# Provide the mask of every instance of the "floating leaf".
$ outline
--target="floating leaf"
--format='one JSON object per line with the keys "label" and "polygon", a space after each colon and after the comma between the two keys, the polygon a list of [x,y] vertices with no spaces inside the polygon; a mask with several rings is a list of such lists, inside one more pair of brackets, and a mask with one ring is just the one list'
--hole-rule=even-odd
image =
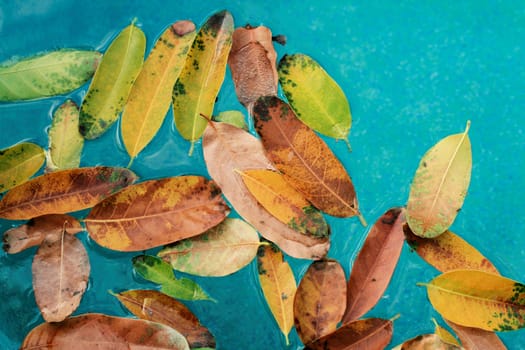
{"label": "floating leaf", "polygon": [[435,325],[435,334],[438,335],[441,340],[445,343],[453,345],[460,347],[461,346],[455,337],[447,330],[443,327],[439,325],[435,319],[432,319]]}
{"label": "floating leaf", "polygon": [[239,111],[235,110],[231,110],[229,111],[223,111],[213,118],[215,121],[220,122],[228,123],[229,124],[245,130],[248,131],[248,126],[245,120],[245,117],[243,113]]}
{"label": "floating leaf", "polygon": [[53,120],[49,132],[49,159],[47,168],[52,171],[60,169],[76,168],[79,167],[81,155],[84,143],[84,139],[79,131],[79,111],[78,107],[73,101],[68,99],[57,109],[53,115]]}
{"label": "floating leaf", "polygon": [[342,89],[318,63],[310,57],[304,54],[294,54],[292,55],[284,55],[280,61],[278,69],[279,79],[284,93],[288,101],[298,118],[312,129],[324,135],[338,139],[344,139],[348,144],[348,136],[351,126],[352,118],[349,103]]}
{"label": "floating leaf", "polygon": [[265,209],[282,222],[293,229],[303,234],[321,238],[328,237],[329,233],[329,227],[321,213],[306,200],[301,193],[295,190],[284,178],[279,172],[263,169],[256,169],[250,170],[239,171],[244,183],[250,192]]}
{"label": "floating leaf", "polygon": [[172,328],[155,322],[137,319],[108,316],[100,314],[86,314],[74,317],[59,323],[43,323],[33,329],[24,340],[20,350],[41,349],[51,350],[68,349],[84,350],[99,349],[128,349],[177,350],[190,350],[187,341],[181,334]]}
{"label": "floating leaf", "polygon": [[21,220],[49,214],[58,214],[71,212],[89,208],[95,205],[113,193],[134,182],[137,178],[135,174],[127,169],[98,166],[100,167],[92,167],[63,170],[42,175],[18,186],[7,193],[0,202],[0,218],[15,220]]}
{"label": "floating leaf", "polygon": [[251,113],[253,105],[260,96],[277,95],[277,90],[278,78],[276,66],[276,59],[277,55],[272,43],[272,33],[270,29],[264,26],[252,27],[248,25],[245,27],[237,28],[233,33],[233,40],[231,51],[229,55],[228,61],[237,96],[239,100],[248,110]]}
{"label": "floating leaf", "polygon": [[60,214],[51,214],[34,218],[30,220],[25,224],[15,227],[4,232],[3,239],[3,247],[6,252],[11,254],[19,252],[33,246],[40,245],[45,238],[49,235],[57,236],[65,232],[71,234],[75,234],[84,230],[77,219],[68,215]]}
{"label": "floating leaf", "polygon": [[464,349],[459,346],[447,343],[442,341],[439,335],[435,334],[424,334],[411,339],[406,341],[402,344],[395,347],[391,350],[455,350],[459,350]]}
{"label": "floating leaf", "polygon": [[188,341],[190,348],[195,348],[207,346],[216,346],[214,336],[204,327],[200,323],[198,319],[185,305],[173,298],[163,293],[153,290],[129,290],[117,294],[113,294],[129,311],[139,318],[167,325],[181,333]]}
{"label": "floating leaf", "polygon": [[186,300],[212,300],[202,288],[192,280],[185,278],[176,279],[170,264],[155,256],[143,255],[132,258],[133,267],[136,272],[146,280],[162,285],[160,291],[175,298]]}
{"label": "floating leaf", "polygon": [[413,233],[420,237],[433,238],[443,233],[450,227],[461,208],[469,186],[471,174],[472,161],[471,146],[468,134],[470,123],[469,121],[463,133],[451,135],[443,139],[426,152],[421,160],[411,185],[407,208],[407,222]]}
{"label": "floating leaf", "polygon": [[229,214],[229,208],[221,197],[221,192],[214,182],[199,176],[179,176],[175,177],[147,181],[131,186],[108,198],[93,208],[85,221],[90,237],[100,245],[117,251],[139,251],[159,246],[197,235],[218,224]]}
{"label": "floating leaf", "polygon": [[195,26],[191,21],[183,20],[175,23],[165,30],[156,42],[131,89],[127,103],[123,112],[121,126],[123,142],[129,155],[133,159],[153,138],[161,126],[171,103],[173,87],[184,65],[188,51],[196,35]]}
{"label": "floating leaf", "polygon": [[434,238],[422,238],[415,235],[406,224],[403,228],[407,242],[417,253],[421,257],[427,262],[441,272],[445,272],[457,269],[469,269],[478,270],[498,274],[496,267],[475,248],[459,236],[448,230]]}
{"label": "floating leaf", "polygon": [[192,154],[194,142],[201,137],[208,123],[201,115],[212,116],[216,98],[224,79],[228,55],[232,44],[233,19],[229,11],[223,10],[209,17],[200,29],[188,54],[185,65],[173,89],[173,110],[176,127],[184,139],[193,142],[189,153]]}
{"label": "floating leaf", "polygon": [[404,221],[404,210],[401,208],[391,208],[379,218],[371,229],[363,246],[354,262],[347,287],[347,304],[343,322],[346,323],[358,319],[376,305],[386,289],[389,283],[400,256],[404,240],[403,230],[402,229]]}
{"label": "floating leaf", "polygon": [[44,163],[45,159],[45,152],[41,147],[33,143],[27,142],[23,142],[0,151],[0,193],[8,190],[26,181],[40,169]]}
{"label": "floating leaf", "polygon": [[434,308],[446,319],[463,326],[474,327],[490,331],[509,331],[525,327],[525,285],[507,278],[495,274],[474,270],[454,270],[440,275],[427,284],[419,284],[427,287],[428,296]]}
{"label": "floating leaf", "polygon": [[391,340],[393,331],[393,321],[376,318],[369,318],[346,323],[334,332],[324,336],[306,345],[305,350],[323,350],[325,349],[336,350],[385,349]]}
{"label": "floating leaf", "polygon": [[260,244],[259,237],[255,229],[245,222],[239,219],[226,218],[223,222],[216,226],[211,228],[201,235],[180,241],[172,245],[166,247],[159,252],[158,256],[170,263],[173,268],[183,272],[201,276],[226,276],[239,270],[251,262],[255,257]]}
{"label": "floating leaf", "polygon": [[32,264],[33,286],[36,302],[46,322],[60,322],[73,313],[80,303],[83,294],[86,289],[90,271],[90,267],[88,255],[82,243],[74,235],[63,234],[59,235],[49,235],[44,239],[35,256]]}
{"label": "floating leaf", "polygon": [[265,245],[258,248],[257,261],[259,281],[267,303],[281,331],[285,337],[287,346],[289,344],[288,333],[290,332],[294,322],[294,311],[293,307],[296,290],[296,282],[292,271],[289,265],[284,259],[283,255],[279,249],[273,245]]}
{"label": "floating leaf", "polygon": [[94,139],[101,135],[117,120],[118,116],[127,100],[132,86],[142,66],[144,58],[146,39],[143,31],[132,23],[121,31],[117,37],[111,43],[104,55],[90,85],[80,109],[80,123],[79,130],[86,139]]}
{"label": "floating leaf", "polygon": [[507,348],[495,333],[475,328],[461,326],[452,322],[447,321],[447,323],[454,331],[457,335],[461,341],[461,343],[465,350],[506,350]]}
{"label": "floating leaf", "polygon": [[209,174],[217,183],[223,191],[225,196],[235,209],[245,220],[256,228],[262,236],[278,245],[286,253],[297,258],[318,259],[324,256],[328,250],[330,241],[326,238],[317,238],[304,235],[288,227],[273,216],[262,207],[249,192],[237,171],[242,171],[248,169],[274,169],[271,163],[265,155],[260,141],[248,132],[228,124],[209,121],[210,125],[204,133],[203,142],[204,157]]}
{"label": "floating leaf", "polygon": [[11,64],[0,64],[0,101],[24,100],[57,95],[67,93],[76,89],[90,79],[98,65],[101,56],[100,52],[92,51],[63,49],[27,58]]}
{"label": "floating leaf", "polygon": [[313,262],[308,269],[302,279],[297,289],[294,301],[294,313],[296,330],[302,342],[306,344],[335,331],[344,314],[346,302],[346,281],[344,271],[339,263],[334,260],[323,260]]}

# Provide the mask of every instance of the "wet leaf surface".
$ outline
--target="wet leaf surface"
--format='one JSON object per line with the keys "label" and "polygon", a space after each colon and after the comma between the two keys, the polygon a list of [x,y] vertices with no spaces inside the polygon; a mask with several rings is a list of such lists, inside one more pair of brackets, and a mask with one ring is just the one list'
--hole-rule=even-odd
{"label": "wet leaf surface", "polygon": [[0,193],[4,192],[25,182],[41,168],[45,161],[45,154],[43,149],[39,145],[28,142],[22,142],[0,151]]}

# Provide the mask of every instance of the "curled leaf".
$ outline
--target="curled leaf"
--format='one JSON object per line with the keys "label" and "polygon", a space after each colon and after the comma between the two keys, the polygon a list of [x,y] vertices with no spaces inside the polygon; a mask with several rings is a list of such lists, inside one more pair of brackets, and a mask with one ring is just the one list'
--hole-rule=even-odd
{"label": "curled leaf", "polygon": [[43,149],[39,146],[33,143],[27,142],[23,142],[0,151],[0,193],[8,190],[26,181],[40,169],[44,163],[45,159],[45,154]]}

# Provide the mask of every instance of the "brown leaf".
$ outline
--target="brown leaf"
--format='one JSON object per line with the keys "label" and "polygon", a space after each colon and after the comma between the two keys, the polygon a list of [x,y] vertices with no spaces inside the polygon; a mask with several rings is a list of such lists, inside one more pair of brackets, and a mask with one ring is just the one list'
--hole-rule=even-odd
{"label": "brown leaf", "polygon": [[248,25],[245,27],[237,28],[233,34],[233,42],[228,61],[237,96],[239,100],[248,110],[251,113],[253,105],[259,97],[269,95],[277,95],[277,90],[278,78],[276,66],[276,59],[277,55],[272,42],[272,34],[270,29],[264,26],[252,27]]}
{"label": "brown leaf", "polygon": [[358,319],[372,308],[378,302],[388,285],[398,261],[404,242],[404,237],[402,227],[405,220],[403,208],[392,208],[385,213],[379,218],[371,229],[363,246],[354,262],[347,287],[347,306],[343,321],[345,323]]}
{"label": "brown leaf", "polygon": [[392,349],[393,350],[449,350],[461,350],[462,348],[455,345],[446,343],[442,341],[438,334],[424,334],[411,339],[406,341],[402,344]]}
{"label": "brown leaf", "polygon": [[70,234],[76,234],[84,230],[78,220],[71,216],[63,214],[50,214],[31,219],[25,224],[15,227],[4,232],[3,239],[3,249],[9,254],[17,253],[33,246],[40,245],[46,236],[50,234],[55,235],[59,235],[64,231]]}
{"label": "brown leaf", "polygon": [[379,349],[383,349],[388,345],[391,340],[393,331],[393,321],[376,318],[369,318],[346,323],[334,332],[316,340],[306,346],[304,350],[323,350],[327,349],[334,350],[355,350],[368,349],[372,350]]}
{"label": "brown leaf", "polygon": [[50,350],[68,349],[83,350],[147,349],[156,350],[189,350],[188,343],[180,333],[170,327],[157,323],[145,320],[108,316],[100,314],[86,314],[74,317],[59,323],[44,323],[34,328],[25,338],[20,349],[25,350],[45,349]]}
{"label": "brown leaf", "polygon": [[94,167],[69,169],[45,174],[24,183],[10,190],[0,201],[0,218],[15,220],[22,220],[49,214],[61,214],[80,210],[92,207],[111,194],[132,183],[137,179],[136,175],[128,169],[107,167]]}
{"label": "brown leaf", "polygon": [[164,324],[173,328],[182,334],[187,340],[191,348],[210,347],[215,347],[215,340],[212,334],[204,327],[200,323],[198,319],[185,305],[173,298],[165,294],[155,290],[129,290],[113,295],[132,313],[139,318]]}
{"label": "brown leaf", "polygon": [[102,246],[119,251],[139,251],[159,246],[197,235],[218,224],[228,215],[229,209],[221,196],[221,191],[214,182],[200,176],[179,176],[174,177],[148,181],[133,185],[108,198],[93,208],[85,221],[90,237]]}
{"label": "brown leaf", "polygon": [[46,322],[60,322],[70,315],[77,308],[86,289],[90,271],[90,267],[88,255],[81,241],[72,235],[64,234],[60,235],[48,235],[39,248],[33,260],[32,266],[33,286],[36,302]]}
{"label": "brown leaf", "polygon": [[302,279],[297,289],[294,301],[294,320],[297,332],[302,342],[307,344],[319,338],[334,332],[344,313],[346,302],[346,281],[344,271],[339,263],[334,260],[322,260],[313,262],[308,269]]}
{"label": "brown leaf", "polygon": [[507,348],[497,335],[493,332],[483,330],[476,328],[462,326],[446,320],[446,322],[454,331],[460,339],[461,343],[465,350],[506,350]]}
{"label": "brown leaf", "polygon": [[221,188],[224,195],[240,215],[260,232],[262,236],[273,242],[289,255],[297,258],[318,259],[325,255],[329,247],[329,240],[325,238],[317,238],[301,234],[282,223],[260,205],[247,189],[237,171],[248,169],[274,169],[271,163],[265,155],[260,141],[248,132],[241,129],[225,123],[210,122],[203,136],[203,147],[204,157],[209,174]]}
{"label": "brown leaf", "polygon": [[323,140],[297,118],[292,110],[285,102],[274,96],[266,96],[258,99],[254,106],[254,115],[255,127],[260,136],[268,157],[283,174],[286,180],[300,192],[317,208],[331,215],[339,217],[348,217],[356,215],[360,215],[354,187],[348,174],[343,166]]}

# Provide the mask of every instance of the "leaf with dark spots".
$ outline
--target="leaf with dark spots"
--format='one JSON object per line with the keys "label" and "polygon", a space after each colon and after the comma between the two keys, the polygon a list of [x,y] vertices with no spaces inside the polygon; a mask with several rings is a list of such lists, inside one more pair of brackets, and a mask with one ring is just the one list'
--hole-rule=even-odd
{"label": "leaf with dark spots", "polygon": [[7,148],[0,151],[0,193],[4,192],[25,182],[41,168],[45,161],[45,152],[39,145],[28,142],[22,142]]}

